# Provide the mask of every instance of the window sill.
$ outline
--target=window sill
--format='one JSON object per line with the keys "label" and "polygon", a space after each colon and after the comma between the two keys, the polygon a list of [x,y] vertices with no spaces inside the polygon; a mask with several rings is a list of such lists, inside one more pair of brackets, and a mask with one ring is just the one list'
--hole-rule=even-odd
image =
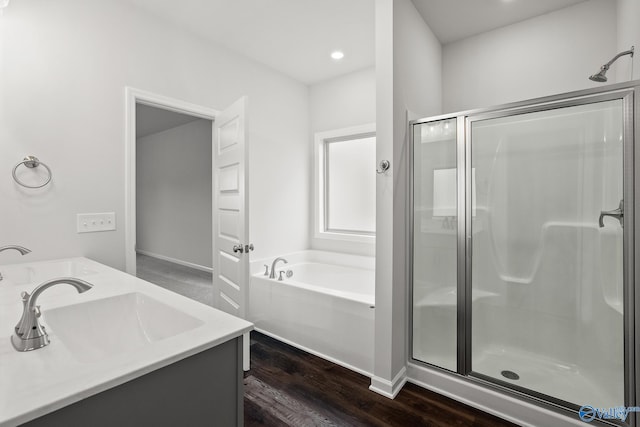
{"label": "window sill", "polygon": [[314,236],[315,239],[323,240],[338,241],[352,242],[359,243],[365,243],[375,245],[375,235],[367,235],[346,233],[334,232],[317,232]]}

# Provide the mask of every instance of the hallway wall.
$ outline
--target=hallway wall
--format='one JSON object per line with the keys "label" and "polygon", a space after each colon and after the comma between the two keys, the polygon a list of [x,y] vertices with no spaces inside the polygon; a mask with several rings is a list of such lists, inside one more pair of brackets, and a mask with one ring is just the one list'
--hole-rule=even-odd
{"label": "hallway wall", "polygon": [[211,268],[212,260],[212,124],[210,120],[199,119],[189,123],[137,139],[136,196],[136,228],[137,234],[136,249],[151,256],[156,255],[191,264]]}

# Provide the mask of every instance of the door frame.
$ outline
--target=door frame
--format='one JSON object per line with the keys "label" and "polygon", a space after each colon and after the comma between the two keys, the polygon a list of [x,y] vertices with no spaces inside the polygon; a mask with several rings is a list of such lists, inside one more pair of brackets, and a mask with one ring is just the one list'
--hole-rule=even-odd
{"label": "door frame", "polygon": [[[213,121],[219,113],[218,110],[177,99],[127,86],[125,90],[125,219],[125,271],[132,275],[136,275],[136,170],[136,104],[141,104]],[[214,135],[212,135],[212,147],[214,143]]]}

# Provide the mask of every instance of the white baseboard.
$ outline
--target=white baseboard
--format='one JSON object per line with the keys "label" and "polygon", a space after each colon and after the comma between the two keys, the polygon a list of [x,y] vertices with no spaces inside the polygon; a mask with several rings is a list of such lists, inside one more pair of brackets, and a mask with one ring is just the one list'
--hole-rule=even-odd
{"label": "white baseboard", "polygon": [[212,268],[193,263],[154,253],[150,252],[144,250],[136,249],[136,253],[158,259],[166,261],[180,265],[207,272],[212,273],[213,269]]}
{"label": "white baseboard", "polygon": [[299,344],[257,327],[255,327],[254,330],[284,343],[297,348],[313,355],[329,361],[336,364],[370,378],[373,377],[371,373],[359,368],[337,359]]}
{"label": "white baseboard", "polygon": [[372,391],[391,399],[394,399],[407,381],[407,372],[406,367],[403,367],[399,373],[390,381],[376,376],[372,377],[371,384],[369,388]]}

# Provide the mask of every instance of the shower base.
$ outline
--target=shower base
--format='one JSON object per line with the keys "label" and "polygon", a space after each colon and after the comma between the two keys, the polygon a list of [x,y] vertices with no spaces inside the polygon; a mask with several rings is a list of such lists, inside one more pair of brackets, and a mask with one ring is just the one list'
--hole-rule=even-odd
{"label": "shower base", "polygon": [[[578,405],[590,405],[594,407],[607,408],[617,406],[624,406],[623,389],[623,377],[622,368],[617,372],[611,372],[606,375],[597,375],[605,380],[600,380],[586,369],[546,358],[537,354],[516,349],[494,346],[489,346],[478,353],[474,352],[472,367],[473,372],[481,374],[521,387]],[[510,374],[503,375],[503,371],[507,371],[517,374],[518,379],[509,379]]]}

